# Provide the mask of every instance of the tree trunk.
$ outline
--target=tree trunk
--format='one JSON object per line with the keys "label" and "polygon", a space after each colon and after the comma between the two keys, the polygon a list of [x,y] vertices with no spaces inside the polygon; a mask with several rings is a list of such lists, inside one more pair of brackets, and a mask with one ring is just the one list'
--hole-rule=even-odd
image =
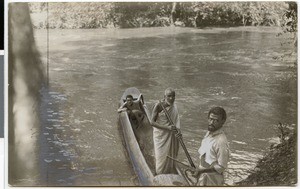
{"label": "tree trunk", "polygon": [[174,24],[176,20],[176,10],[177,2],[173,2],[172,5],[171,18],[170,17],[171,23],[171,25],[175,25]]}
{"label": "tree trunk", "polygon": [[9,84],[8,93],[9,91],[8,100],[8,116],[9,124],[8,128],[9,140],[9,153],[8,166],[9,184],[14,185],[21,180],[32,180],[38,173],[38,160],[37,156],[38,146],[37,142],[40,125],[39,124],[39,92],[42,81],[44,80],[41,62],[39,58],[39,54],[35,44],[32,25],[30,18],[29,9],[27,3],[9,3],[8,24],[9,35],[8,48],[9,72],[8,76]]}

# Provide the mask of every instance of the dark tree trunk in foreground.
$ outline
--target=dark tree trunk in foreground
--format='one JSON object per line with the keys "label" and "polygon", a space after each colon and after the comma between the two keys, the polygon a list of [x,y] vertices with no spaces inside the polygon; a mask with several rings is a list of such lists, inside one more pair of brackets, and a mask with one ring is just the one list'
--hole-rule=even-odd
{"label": "dark tree trunk in foreground", "polygon": [[38,177],[38,159],[37,154],[38,146],[37,142],[39,130],[39,91],[40,87],[43,80],[42,65],[39,58],[39,54],[35,44],[32,25],[29,13],[29,9],[27,3],[10,3],[8,16],[9,42],[8,52],[9,60],[8,80],[9,84],[8,91],[8,113],[9,151],[8,167],[9,185],[15,185],[24,182],[32,182],[33,178]]}

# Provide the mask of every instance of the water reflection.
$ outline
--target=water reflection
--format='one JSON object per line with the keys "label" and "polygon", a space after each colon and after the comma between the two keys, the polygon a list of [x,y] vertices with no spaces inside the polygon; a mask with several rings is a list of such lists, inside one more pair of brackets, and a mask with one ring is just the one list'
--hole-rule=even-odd
{"label": "water reflection", "polygon": [[76,134],[76,129],[69,125],[67,120],[65,120],[65,104],[67,100],[66,95],[53,91],[47,88],[43,88],[41,91],[42,95],[42,101],[40,109],[41,120],[43,124],[40,133],[40,142],[39,140],[40,155],[39,160],[40,158],[40,179],[39,185],[53,186],[57,186],[61,185],[65,186],[74,184],[74,180],[72,176],[76,173],[77,165],[75,160],[78,155],[76,151],[74,137]]}

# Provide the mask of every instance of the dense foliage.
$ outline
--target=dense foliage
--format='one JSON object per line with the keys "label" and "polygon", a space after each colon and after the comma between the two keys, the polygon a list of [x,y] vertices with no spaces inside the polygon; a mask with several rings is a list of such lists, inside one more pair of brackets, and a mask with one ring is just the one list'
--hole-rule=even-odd
{"label": "dense foliage", "polygon": [[30,3],[31,11],[31,16],[33,20],[34,27],[39,28],[46,28],[48,23],[50,28],[102,28],[108,26],[113,21],[109,18],[112,18],[111,14],[112,4],[110,3],[53,3],[47,2],[49,3]]}
{"label": "dense foliage", "polygon": [[287,2],[288,6],[288,8],[283,15],[283,20],[285,21],[281,23],[282,32],[277,35],[285,35],[292,40],[287,40],[287,43],[293,43],[293,51],[287,54],[285,54],[277,58],[281,58],[284,63],[285,61],[285,59],[289,59],[292,57],[294,60],[295,69],[294,70],[294,77],[296,80],[297,76],[297,48],[298,34],[297,25],[298,27],[297,10],[297,3],[295,2]]}
{"label": "dense foliage", "polygon": [[297,32],[297,3],[295,2],[288,2],[289,8],[288,6],[288,10],[284,13],[285,22],[283,24],[284,29],[285,27],[284,31],[287,32]]}
{"label": "dense foliage", "polygon": [[195,27],[218,26],[230,26],[251,25],[258,26],[262,25],[267,26],[278,26],[285,23],[285,18],[291,18],[293,16],[286,14],[290,4],[283,2],[184,2],[180,3],[164,2],[115,2],[109,3],[105,2],[79,3],[52,3],[30,3],[30,5],[35,27],[40,28],[45,28],[49,22],[49,28],[94,28],[117,27],[125,28],[134,27],[143,27],[170,26],[178,21],[182,22],[181,26]]}

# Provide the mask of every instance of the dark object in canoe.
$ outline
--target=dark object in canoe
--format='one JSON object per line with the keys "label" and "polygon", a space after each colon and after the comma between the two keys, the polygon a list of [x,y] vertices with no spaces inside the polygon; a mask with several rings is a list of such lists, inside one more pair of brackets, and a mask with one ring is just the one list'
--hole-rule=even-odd
{"label": "dark object in canoe", "polygon": [[[142,96],[141,95],[140,106],[145,115],[143,119],[143,124],[137,127],[135,124],[137,123],[129,119],[127,112],[121,112],[119,115],[119,123],[122,130],[123,138],[125,142],[128,155],[129,156],[134,170],[138,178],[140,186],[181,186],[188,185],[184,178],[178,174],[167,174],[159,175],[155,176],[154,152],[153,137],[153,129],[150,123],[150,112],[146,105]],[[132,95],[134,100],[137,100],[141,93],[137,88],[132,87],[127,89],[126,89],[121,98],[119,105],[124,103],[128,94]]]}

